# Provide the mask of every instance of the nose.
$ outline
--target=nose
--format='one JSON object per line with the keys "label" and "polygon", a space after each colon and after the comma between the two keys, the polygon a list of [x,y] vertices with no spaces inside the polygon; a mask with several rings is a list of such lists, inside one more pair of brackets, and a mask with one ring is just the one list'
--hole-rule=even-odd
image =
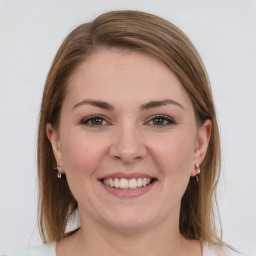
{"label": "nose", "polygon": [[117,160],[121,161],[125,164],[129,164],[134,163],[134,162],[144,158],[147,154],[147,150],[141,133],[139,127],[136,127],[136,125],[129,124],[127,125],[121,125],[123,126],[117,128],[113,135],[113,138],[109,152],[111,157]]}

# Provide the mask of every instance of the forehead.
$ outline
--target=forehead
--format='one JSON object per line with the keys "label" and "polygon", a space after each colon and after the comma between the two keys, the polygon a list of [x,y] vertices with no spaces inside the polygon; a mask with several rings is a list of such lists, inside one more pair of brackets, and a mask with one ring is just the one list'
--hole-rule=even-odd
{"label": "forehead", "polygon": [[104,49],[97,52],[84,62],[75,70],[70,79],[67,90],[67,98],[78,101],[84,98],[90,98],[114,102],[119,100],[119,103],[127,100],[139,102],[144,101],[164,99],[168,97],[180,101],[181,104],[193,106],[188,95],[176,76],[163,62],[156,58],[140,52],[132,51],[126,51],[115,49]]}

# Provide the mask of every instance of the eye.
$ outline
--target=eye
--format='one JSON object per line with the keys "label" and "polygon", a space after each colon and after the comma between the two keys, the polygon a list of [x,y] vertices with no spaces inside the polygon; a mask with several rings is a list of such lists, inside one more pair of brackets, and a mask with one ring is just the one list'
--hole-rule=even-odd
{"label": "eye", "polygon": [[99,115],[92,115],[94,116],[90,116],[86,118],[81,121],[81,124],[89,126],[94,126],[96,127],[109,125],[109,122],[107,121],[106,120],[103,116]]}
{"label": "eye", "polygon": [[157,115],[155,116],[149,120],[148,124],[155,126],[166,126],[176,124],[176,122],[171,118],[167,116],[163,115]]}

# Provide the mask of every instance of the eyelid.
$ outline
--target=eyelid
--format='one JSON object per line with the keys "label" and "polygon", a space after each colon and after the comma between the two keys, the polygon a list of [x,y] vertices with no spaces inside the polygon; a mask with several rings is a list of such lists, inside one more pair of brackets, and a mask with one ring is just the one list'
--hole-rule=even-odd
{"label": "eyelid", "polygon": [[170,126],[178,123],[171,117],[167,115],[159,114],[155,114],[157,115],[154,115],[147,119],[149,120],[145,122],[148,123],[154,119],[157,118],[162,118],[168,121],[169,122],[168,124],[160,125],[156,125],[152,124],[152,126],[157,126],[161,127],[162,125],[162,127],[166,126]]}
{"label": "eyelid", "polygon": [[[105,116],[97,114],[93,114],[95,115],[91,115],[82,119],[80,122],[80,124],[89,126],[90,127],[95,127],[100,128],[102,126],[106,126],[111,124]],[[104,119],[102,120],[107,122],[107,124],[100,125],[96,125],[88,124],[88,122],[94,119],[97,119],[95,118]]]}
{"label": "eyelid", "polygon": [[[97,114],[92,115],[88,116],[84,118],[80,121],[81,126],[82,125],[87,125],[85,126],[100,128],[106,126],[111,125],[111,122],[103,115]],[[170,126],[178,123],[171,117],[167,115],[161,114],[157,114],[148,118],[146,122],[144,123],[152,126],[161,127]],[[150,124],[148,123],[152,121],[157,118],[161,118],[168,122],[167,124],[158,125],[154,124]],[[101,119],[107,123],[108,124],[101,124],[97,125],[89,124],[89,121],[96,119],[97,118]]]}

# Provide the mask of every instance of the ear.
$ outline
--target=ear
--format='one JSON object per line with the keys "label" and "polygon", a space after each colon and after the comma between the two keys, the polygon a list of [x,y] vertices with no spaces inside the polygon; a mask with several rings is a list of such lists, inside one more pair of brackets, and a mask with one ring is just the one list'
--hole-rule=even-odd
{"label": "ear", "polygon": [[53,151],[56,161],[58,164],[62,164],[63,162],[63,160],[61,146],[59,132],[55,129],[53,127],[51,123],[47,123],[46,128],[46,133],[49,140],[52,146]]}
{"label": "ear", "polygon": [[[202,126],[198,128],[196,144],[194,154],[194,165],[195,167],[195,164],[199,164],[200,165],[203,161],[207,152],[208,147],[211,134],[212,127],[212,123],[211,120],[207,119]],[[191,173],[191,176],[194,176],[198,174],[195,169],[194,167],[193,169]]]}

